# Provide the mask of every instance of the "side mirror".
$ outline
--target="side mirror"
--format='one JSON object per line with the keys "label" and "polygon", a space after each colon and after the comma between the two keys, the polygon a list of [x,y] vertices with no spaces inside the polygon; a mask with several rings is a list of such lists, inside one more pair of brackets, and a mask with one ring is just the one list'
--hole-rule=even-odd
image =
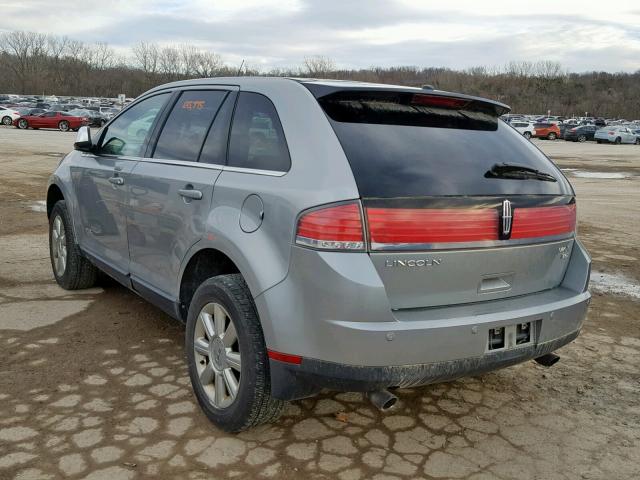
{"label": "side mirror", "polygon": [[81,126],[78,130],[74,144],[74,149],[80,151],[89,152],[92,148],[91,136],[89,127],[85,126]]}

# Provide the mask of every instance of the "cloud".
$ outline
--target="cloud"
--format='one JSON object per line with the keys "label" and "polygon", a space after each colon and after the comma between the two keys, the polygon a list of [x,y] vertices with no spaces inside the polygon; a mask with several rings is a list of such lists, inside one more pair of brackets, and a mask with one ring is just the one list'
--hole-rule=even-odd
{"label": "cloud", "polygon": [[238,63],[244,58],[250,65],[268,68],[298,66],[306,55],[325,55],[333,58],[340,67],[351,68],[400,65],[441,66],[460,69],[477,65],[500,66],[512,60],[556,60],[572,71],[598,70],[617,71],[635,71],[640,69],[640,18],[635,0],[618,0],[612,12],[602,10],[602,1],[561,2],[554,5],[553,13],[544,14],[523,10],[520,2],[500,1],[454,0],[442,3],[407,0],[216,0],[118,0],[114,2],[89,2],[81,8],[71,0],[60,0],[53,8],[49,0],[1,0],[0,30],[30,30],[68,36],[90,42],[107,42],[121,52],[128,52],[129,47],[140,41],[164,43],[188,43],[216,51],[229,63]]}

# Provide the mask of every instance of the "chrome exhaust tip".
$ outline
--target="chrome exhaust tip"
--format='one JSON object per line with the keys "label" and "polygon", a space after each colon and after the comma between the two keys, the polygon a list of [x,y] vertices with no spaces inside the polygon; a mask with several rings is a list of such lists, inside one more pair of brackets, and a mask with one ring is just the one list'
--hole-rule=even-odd
{"label": "chrome exhaust tip", "polygon": [[387,390],[380,390],[378,391],[367,392],[366,395],[374,406],[383,412],[389,411],[397,404],[398,398]]}

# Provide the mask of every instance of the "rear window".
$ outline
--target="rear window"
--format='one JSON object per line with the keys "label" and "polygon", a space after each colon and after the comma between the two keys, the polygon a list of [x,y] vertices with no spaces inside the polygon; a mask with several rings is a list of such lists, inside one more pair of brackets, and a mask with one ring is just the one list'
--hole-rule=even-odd
{"label": "rear window", "polygon": [[[499,109],[489,102],[400,92],[376,91],[342,91],[317,99],[328,117],[348,159],[361,195],[367,198],[425,197],[429,196],[468,195],[566,194],[571,192],[559,170],[534,146],[515,130],[498,118]],[[535,169],[554,176],[557,182],[495,178],[485,176],[493,165],[507,163]]]}

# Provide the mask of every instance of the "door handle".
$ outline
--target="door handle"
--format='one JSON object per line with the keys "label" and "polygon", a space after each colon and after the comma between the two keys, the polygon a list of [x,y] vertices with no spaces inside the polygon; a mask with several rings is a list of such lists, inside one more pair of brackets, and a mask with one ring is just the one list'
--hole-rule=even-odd
{"label": "door handle", "polygon": [[202,192],[198,190],[190,189],[180,189],[179,191],[178,189],[178,194],[183,197],[196,200],[201,200],[203,196]]}
{"label": "door handle", "polygon": [[117,176],[113,176],[115,177],[111,177],[107,180],[111,183],[115,185],[123,185],[124,183],[124,178]]}

